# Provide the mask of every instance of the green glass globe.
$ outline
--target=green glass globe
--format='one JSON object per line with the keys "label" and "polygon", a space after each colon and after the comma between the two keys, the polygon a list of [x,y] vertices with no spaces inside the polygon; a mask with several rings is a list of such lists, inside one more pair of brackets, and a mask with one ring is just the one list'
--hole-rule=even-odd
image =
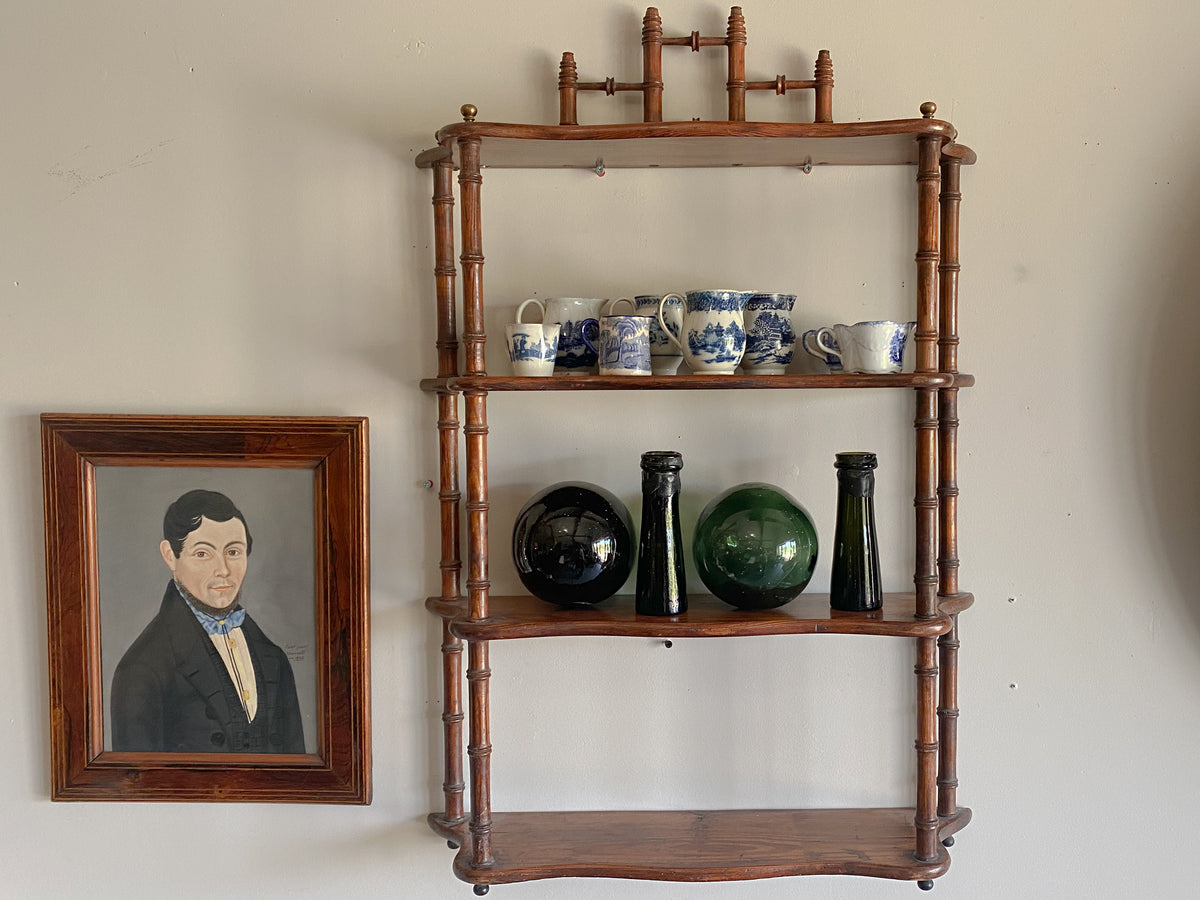
{"label": "green glass globe", "polygon": [[816,529],[806,510],[792,497],[780,488],[759,481],[736,485],[714,497],[703,509],[697,523],[693,545],[693,554],[700,579],[712,593],[725,602],[742,609],[767,609],[781,606],[799,595],[811,579],[817,559],[818,545]]}

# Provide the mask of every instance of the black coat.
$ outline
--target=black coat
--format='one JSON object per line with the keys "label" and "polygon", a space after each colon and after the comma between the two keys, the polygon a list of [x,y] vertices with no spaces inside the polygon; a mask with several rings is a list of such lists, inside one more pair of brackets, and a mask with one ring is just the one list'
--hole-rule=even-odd
{"label": "black coat", "polygon": [[115,670],[111,699],[112,749],[118,751],[201,753],[304,753],[303,729],[292,669],[284,652],[267,637],[248,614],[241,629],[255,667],[258,702],[255,722],[248,722],[234,685],[216,648],[172,582],[167,587],[159,612],[128,649]]}

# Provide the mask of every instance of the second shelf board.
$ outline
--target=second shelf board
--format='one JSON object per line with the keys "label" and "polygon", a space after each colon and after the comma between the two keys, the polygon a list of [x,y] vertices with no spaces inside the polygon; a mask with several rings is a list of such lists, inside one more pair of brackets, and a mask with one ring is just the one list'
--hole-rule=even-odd
{"label": "second shelf board", "polygon": [[883,389],[950,388],[971,387],[974,383],[973,375],[935,372],[882,375],[848,374],[719,375],[585,376],[528,377],[522,376],[468,375],[423,379],[420,383],[421,390],[446,392],[636,390],[822,389]]}
{"label": "second shelf board", "polygon": [[477,884],[500,884],[558,877],[611,877],[686,882],[730,881],[805,875],[854,875],[906,880],[934,879],[948,871],[950,857],[939,844],[936,859],[926,862],[915,859],[914,811],[910,808],[878,808],[874,809],[796,809],[685,811],[501,812],[493,814],[491,833],[495,864],[475,867],[471,858],[471,840],[465,841],[455,860],[455,873],[463,880]]}
{"label": "second shelf board", "polygon": [[973,597],[966,593],[940,599],[941,613],[931,620],[915,618],[915,593],[886,593],[881,610],[870,612],[842,612],[830,609],[828,593],[806,593],[776,609],[756,611],[737,610],[710,594],[689,595],[689,611],[679,616],[646,616],[635,613],[633,596],[618,595],[595,605],[563,608],[529,595],[490,595],[489,616],[482,620],[470,619],[467,599],[428,598],[426,605],[430,611],[451,621],[451,632],[461,639],[476,641],[558,636],[623,636],[668,638],[757,636],[779,634],[851,634],[908,637],[935,637],[952,630],[952,616],[972,605]]}

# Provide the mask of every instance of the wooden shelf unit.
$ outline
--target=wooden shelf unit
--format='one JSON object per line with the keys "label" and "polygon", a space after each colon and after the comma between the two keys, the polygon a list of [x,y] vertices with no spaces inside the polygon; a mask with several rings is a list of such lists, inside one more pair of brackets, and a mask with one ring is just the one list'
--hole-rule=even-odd
{"label": "wooden shelf unit", "polygon": [[[653,46],[647,51],[644,82],[617,88],[644,91],[647,121],[633,124],[541,126],[478,122],[474,106],[463,106],[464,121],[446,126],[416,164],[433,172],[438,372],[420,386],[437,396],[440,461],[441,591],[425,605],[442,620],[444,768],[444,809],[429,816],[430,827],[458,849],[453,871],[482,895],[494,884],[558,877],[606,877],[685,881],[718,881],[816,874],[844,874],[917,881],[926,890],[948,869],[950,837],[970,821],[970,810],[957,805],[958,615],[974,601],[958,584],[957,392],[975,381],[957,369],[958,242],[961,167],[976,162],[949,123],[935,119],[933,104],[922,104],[922,118],[840,124],[831,122],[830,94],[819,94],[817,123],[749,123],[736,118],[738,84],[744,82],[744,22],[735,6],[726,39],[663,39],[655,8],[648,9],[642,44],[726,45],[730,55],[730,122],[661,122],[660,72],[654,73]],[[662,618],[637,616],[630,597],[614,597],[592,608],[562,609],[529,596],[492,596],[488,576],[487,397],[495,391],[762,390],[905,390],[914,394],[915,523],[913,592],[889,594],[881,611],[864,615],[830,611],[826,594],[806,593],[777,610],[738,611],[707,595],[692,595],[686,615]],[[671,376],[526,378],[487,374],[485,356],[481,188],[484,169],[543,168],[797,167],[885,165],[915,167],[917,228],[915,295],[915,373],[898,375]],[[911,639],[916,644],[916,771],[914,804],[911,808],[684,811],[501,812],[491,810],[489,644],[492,640],[597,635],[673,638],[827,634],[877,635]],[[574,122],[575,86],[559,77],[564,121]],[[832,86],[832,65],[823,50],[812,84]],[[460,188],[457,221],[463,248],[455,265],[455,174]],[[461,275],[462,323],[459,327],[455,288]],[[460,482],[460,459],[466,463],[465,496]],[[578,88],[612,88],[613,79]]]}

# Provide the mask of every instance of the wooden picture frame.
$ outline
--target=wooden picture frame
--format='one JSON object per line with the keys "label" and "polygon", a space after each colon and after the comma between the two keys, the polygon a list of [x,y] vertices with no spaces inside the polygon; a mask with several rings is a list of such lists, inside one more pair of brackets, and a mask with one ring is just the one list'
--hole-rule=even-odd
{"label": "wooden picture frame", "polygon": [[[140,416],[44,414],[41,418],[45,516],[51,735],[51,797],[55,800],[242,801],[368,804],[371,791],[369,676],[368,430],[365,417]],[[113,674],[136,639],[144,646],[153,627],[170,609],[205,666],[221,664],[214,637],[206,644],[200,615],[190,615],[183,579],[173,566],[164,534],[166,502],[182,493],[229,495],[245,528],[244,579],[233,586],[248,613],[244,628],[232,633],[254,647],[254,634],[272,636],[252,660],[273,659],[265,668],[291,675],[290,694],[253,663],[258,690],[240,695],[242,729],[227,740],[219,725],[198,723],[212,733],[212,747],[197,748],[172,735],[165,747],[112,749],[114,731],[126,742],[128,699],[132,676]],[[174,722],[197,702],[212,720],[213,703],[196,694],[188,703],[146,703],[147,708],[171,707]],[[302,723],[281,751],[280,720]],[[110,684],[119,681],[121,716],[110,715]],[[227,662],[227,674],[205,670],[231,688],[236,667]],[[271,613],[275,624],[250,622]]]}

